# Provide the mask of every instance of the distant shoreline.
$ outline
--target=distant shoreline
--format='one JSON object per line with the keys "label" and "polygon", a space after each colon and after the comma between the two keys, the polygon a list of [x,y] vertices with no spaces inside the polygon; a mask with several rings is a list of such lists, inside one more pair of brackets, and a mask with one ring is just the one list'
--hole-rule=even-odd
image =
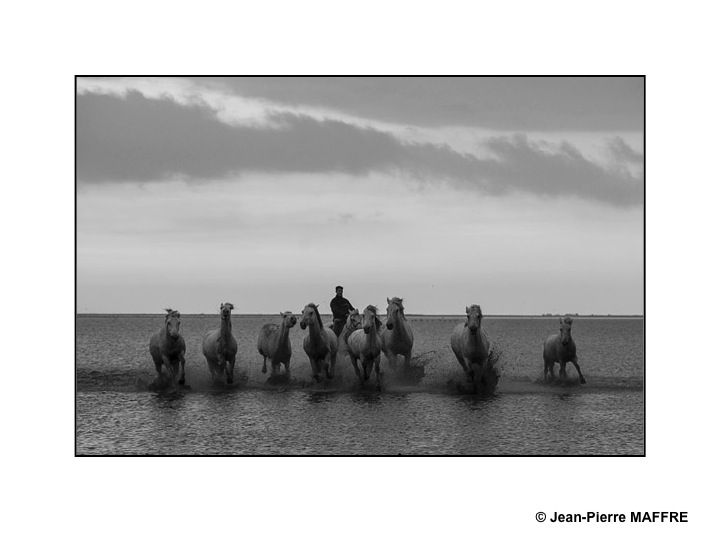
{"label": "distant shoreline", "polygon": [[[76,313],[76,317],[80,318],[91,317],[129,317],[152,318],[162,317],[164,313]],[[598,319],[643,319],[644,315],[631,314],[629,315],[618,314],[606,315],[600,315],[590,314],[588,315],[578,314],[569,315],[575,319],[583,319],[587,318]],[[504,319],[508,318],[543,319],[550,319],[565,316],[560,314],[546,315],[517,315],[489,314],[483,318],[491,318]],[[464,314],[407,314],[407,317],[417,319],[454,319],[466,317]],[[278,315],[270,312],[269,314],[232,314],[233,318],[242,318],[273,317]],[[192,317],[217,317],[218,313],[182,313],[183,316]],[[330,313],[320,313],[324,317],[331,317]]]}

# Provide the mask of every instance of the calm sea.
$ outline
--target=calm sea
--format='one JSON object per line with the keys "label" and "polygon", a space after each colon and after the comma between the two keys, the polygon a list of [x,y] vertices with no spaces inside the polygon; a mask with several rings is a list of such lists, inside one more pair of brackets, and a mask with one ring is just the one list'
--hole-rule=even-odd
{"label": "calm sea", "polygon": [[292,357],[292,382],[282,386],[268,384],[255,345],[260,326],[277,318],[272,316],[233,316],[233,331],[239,347],[235,386],[212,385],[200,347],[201,335],[219,325],[219,316],[183,316],[181,330],[187,344],[187,390],[173,393],[149,391],[155,372],[148,350],[149,336],[163,325],[163,316],[78,316],[76,339],[76,449],[78,454],[196,454],[200,455],[297,454],[324,455],[342,454],[465,455],[640,455],[644,454],[643,347],[643,318],[575,318],[573,333],[587,386],[577,384],[574,367],[568,366],[571,382],[564,385],[542,383],[542,341],[557,329],[557,318],[483,318],[483,324],[500,356],[501,379],[494,396],[483,397],[461,394],[457,384],[464,378],[448,343],[451,330],[462,319],[447,317],[410,317],[415,335],[414,353],[425,365],[425,376],[415,383],[394,380],[383,358],[385,385],[382,391],[358,389],[349,361],[338,359],[337,377],[329,383],[311,383],[309,362],[302,349],[303,331],[297,326],[291,330]]}

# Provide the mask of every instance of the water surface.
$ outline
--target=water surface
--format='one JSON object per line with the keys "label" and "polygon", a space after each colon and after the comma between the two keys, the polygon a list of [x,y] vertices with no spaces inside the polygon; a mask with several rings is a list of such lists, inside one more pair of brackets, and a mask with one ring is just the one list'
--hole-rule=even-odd
{"label": "water surface", "polygon": [[[297,326],[291,331],[293,383],[279,387],[267,384],[254,343],[260,327],[274,317],[233,317],[233,332],[240,346],[236,373],[240,383],[231,388],[212,385],[199,347],[202,333],[217,326],[218,316],[183,316],[182,331],[187,343],[187,380],[190,390],[163,394],[147,390],[155,372],[146,347],[151,334],[162,326],[163,316],[82,316],[77,318],[77,454],[229,455],[274,454],[313,455],[399,454],[408,455],[640,455],[644,454],[643,351],[643,319],[578,318],[573,327],[580,363],[589,384],[548,385],[542,383],[542,340],[558,326],[554,318],[488,318],[482,321],[501,354],[501,381],[494,396],[484,397],[459,394],[457,382],[462,381],[461,371],[449,347],[449,334],[460,319],[424,318],[411,319],[416,338],[415,353],[426,362],[426,377],[414,384],[394,379],[385,364],[386,382],[382,392],[359,390],[347,361],[339,361],[336,381],[318,384],[311,382],[309,363],[302,350],[303,333]],[[573,366],[567,366],[572,379],[575,375]]]}

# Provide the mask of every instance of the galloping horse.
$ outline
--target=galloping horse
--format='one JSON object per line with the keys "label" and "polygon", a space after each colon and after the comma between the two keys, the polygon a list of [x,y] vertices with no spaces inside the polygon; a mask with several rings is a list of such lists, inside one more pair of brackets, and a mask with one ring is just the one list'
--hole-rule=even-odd
{"label": "galloping horse", "polygon": [[[355,330],[348,339],[348,351],[356,374],[362,385],[369,379],[374,364],[376,374],[376,381],[379,390],[381,383],[381,378],[380,363],[382,348],[382,339],[380,333],[381,324],[378,315],[376,306],[369,305],[365,308],[362,318],[362,329]],[[362,375],[357,364],[358,359],[360,359],[363,367]]]}
{"label": "galloping horse", "polygon": [[180,313],[167,307],[166,312],[164,328],[160,330],[152,336],[149,344],[149,350],[159,377],[162,377],[162,368],[164,365],[173,386],[176,384],[176,378],[179,370],[179,384],[183,385],[185,382],[185,360],[184,356],[186,348],[184,339],[180,334]]}
{"label": "galloping horse", "polygon": [[395,370],[397,363],[397,355],[402,355],[404,358],[404,367],[408,367],[411,359],[414,339],[412,329],[406,319],[404,312],[403,299],[394,296],[392,299],[387,299],[388,304],[387,309],[386,329],[382,333],[383,351],[388,359],[391,368]]}
{"label": "galloping horse", "polygon": [[282,362],[285,368],[285,375],[290,376],[289,364],[292,353],[291,346],[289,339],[289,331],[296,323],[296,318],[291,312],[287,311],[279,313],[282,317],[280,325],[274,323],[270,323],[263,325],[258,336],[257,347],[258,352],[263,356],[263,363],[262,374],[267,372],[266,360],[270,357],[271,363],[272,376],[278,376],[279,366]]}
{"label": "galloping horse", "polygon": [[549,372],[551,381],[555,378],[554,369],[555,362],[560,363],[560,379],[567,379],[566,367],[566,363],[570,362],[574,365],[578,373],[580,383],[585,385],[586,381],[582,374],[577,361],[576,346],[571,334],[572,323],[573,321],[570,316],[560,317],[560,332],[551,335],[545,340],[543,349],[544,369],[544,378],[547,382]]}
{"label": "galloping horse", "polygon": [[310,303],[303,308],[300,324],[301,329],[309,328],[309,334],[304,338],[303,347],[310,361],[314,380],[319,381],[323,368],[328,379],[332,379],[334,374],[338,345],[336,336],[332,330],[328,328],[324,328],[319,313],[316,303]]}
{"label": "galloping horse", "polygon": [[348,314],[343,328],[341,331],[338,341],[338,357],[343,358],[348,355],[348,339],[351,334],[362,326],[362,318],[357,309],[353,309]]}
{"label": "galloping horse", "polygon": [[451,347],[464,371],[469,381],[482,382],[482,378],[488,367],[488,361],[490,345],[489,340],[485,332],[481,327],[482,313],[479,305],[474,304],[466,308],[467,321],[456,326],[451,336]]}
{"label": "galloping horse", "polygon": [[233,380],[233,374],[237,351],[237,343],[235,339],[232,335],[231,316],[231,312],[234,308],[233,304],[227,303],[220,304],[221,322],[220,328],[209,332],[204,336],[202,344],[202,350],[206,360],[213,379],[222,375],[224,370],[226,377],[227,384],[232,384]]}

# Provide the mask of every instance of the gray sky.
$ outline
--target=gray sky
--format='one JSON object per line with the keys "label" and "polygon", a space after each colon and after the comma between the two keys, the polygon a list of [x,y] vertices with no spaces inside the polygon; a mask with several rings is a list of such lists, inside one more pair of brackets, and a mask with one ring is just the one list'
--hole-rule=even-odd
{"label": "gray sky", "polygon": [[487,313],[523,314],[549,312],[642,313],[643,245],[643,84],[640,78],[452,78],[440,79],[362,78],[112,79],[78,79],[77,113],[78,303],[79,312],[159,312],[166,306],[185,312],[214,312],[220,301],[232,301],[238,313],[297,311],[312,300],[326,313],[337,282],[357,308],[372,303],[384,308],[386,296],[403,296],[409,313],[461,313],[468,304],[479,303]]}

